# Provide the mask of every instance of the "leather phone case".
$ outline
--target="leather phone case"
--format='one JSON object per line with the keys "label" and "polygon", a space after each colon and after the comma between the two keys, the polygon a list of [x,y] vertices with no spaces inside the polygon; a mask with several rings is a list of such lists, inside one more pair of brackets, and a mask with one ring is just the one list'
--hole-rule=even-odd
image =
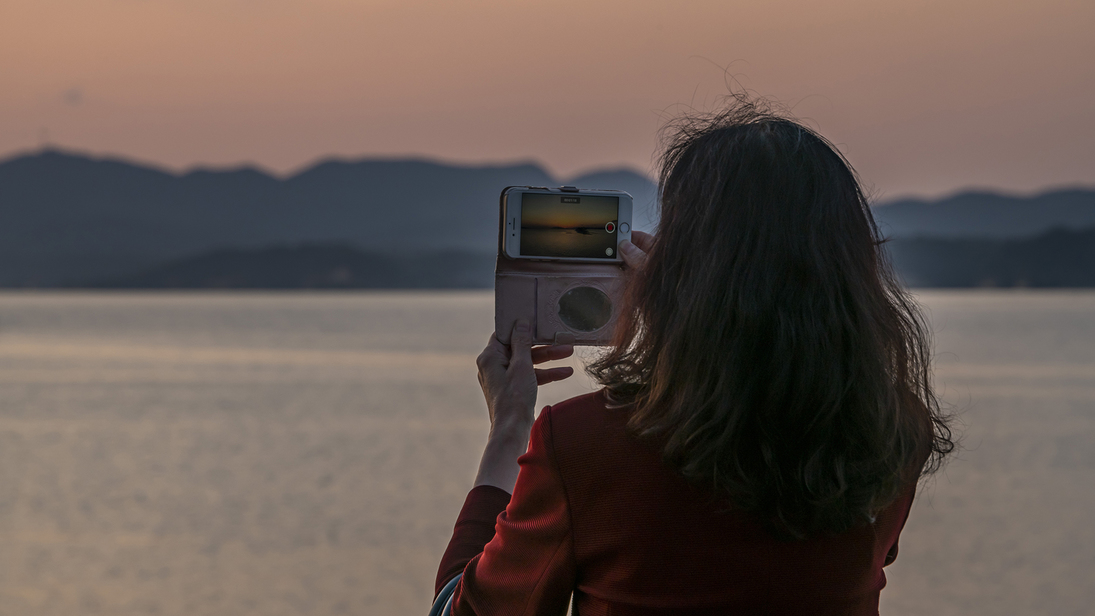
{"label": "leather phone case", "polygon": [[609,263],[514,259],[506,255],[503,242],[505,230],[505,196],[510,189],[528,187],[506,187],[499,198],[499,230],[495,277],[495,332],[500,341],[508,345],[514,322],[522,317],[531,323],[534,344],[606,345],[610,342],[623,288],[623,263]]}

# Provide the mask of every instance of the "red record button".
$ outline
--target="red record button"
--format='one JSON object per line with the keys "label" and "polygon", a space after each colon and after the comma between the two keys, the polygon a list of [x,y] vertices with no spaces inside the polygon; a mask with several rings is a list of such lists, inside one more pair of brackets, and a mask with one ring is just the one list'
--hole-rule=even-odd
{"label": "red record button", "polygon": [[610,233],[614,232],[616,228],[616,226],[614,222],[608,222],[605,227],[606,231]]}

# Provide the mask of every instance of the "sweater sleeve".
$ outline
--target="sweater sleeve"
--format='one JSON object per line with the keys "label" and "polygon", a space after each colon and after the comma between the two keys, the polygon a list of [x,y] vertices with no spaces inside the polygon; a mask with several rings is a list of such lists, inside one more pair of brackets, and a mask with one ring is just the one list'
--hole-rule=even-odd
{"label": "sweater sleeve", "polygon": [[495,523],[499,514],[504,511],[511,498],[509,493],[498,487],[484,485],[475,487],[469,492],[454,527],[453,535],[442,558],[435,583],[435,598],[451,579],[463,571],[470,560],[482,552],[484,547],[495,535]]}
{"label": "sweater sleeve", "polygon": [[[564,485],[554,458],[549,406],[540,415],[532,429],[528,452],[519,458],[521,468],[512,497],[502,513],[497,516],[493,537],[480,553],[471,558],[463,570],[464,575],[454,590],[453,614],[460,616],[514,615],[519,614],[560,616],[565,614],[576,578],[569,509]],[[439,575],[438,588],[458,570],[443,581]]]}

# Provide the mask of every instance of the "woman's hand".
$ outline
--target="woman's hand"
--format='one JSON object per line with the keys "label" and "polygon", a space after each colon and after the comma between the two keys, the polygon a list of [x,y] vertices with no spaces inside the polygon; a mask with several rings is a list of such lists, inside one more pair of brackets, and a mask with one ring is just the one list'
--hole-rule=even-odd
{"label": "woman's hand", "polygon": [[633,231],[631,241],[625,240],[620,243],[618,248],[622,258],[629,268],[636,270],[641,270],[645,265],[647,254],[653,246],[654,242],[654,236],[650,234],[638,231]]}
{"label": "woman's hand", "polygon": [[544,346],[532,348],[530,324],[523,319],[515,323],[509,346],[503,345],[494,334],[477,360],[479,381],[485,397],[491,422],[491,430],[481,463],[475,485],[492,485],[512,493],[519,469],[517,459],[527,448],[529,433],[534,420],[534,408],[538,386],[570,377],[573,373],[571,366],[537,370],[533,365],[572,356],[573,345]]}

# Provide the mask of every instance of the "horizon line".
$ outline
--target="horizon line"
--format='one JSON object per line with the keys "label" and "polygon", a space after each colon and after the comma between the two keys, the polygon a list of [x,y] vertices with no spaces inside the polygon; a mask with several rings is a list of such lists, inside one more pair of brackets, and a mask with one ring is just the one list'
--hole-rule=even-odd
{"label": "horizon line", "polygon": [[286,172],[280,172],[253,161],[218,164],[197,163],[184,168],[125,154],[99,152],[51,143],[47,143],[36,147],[17,149],[0,154],[0,165],[24,158],[54,153],[84,158],[99,162],[116,162],[154,170],[177,177],[203,172],[221,173],[226,172],[255,171],[279,180],[286,180],[300,175],[325,164],[334,163],[392,162],[423,163],[453,168],[474,169],[502,168],[528,166],[536,167],[561,185],[582,177],[604,173],[625,172],[633,173],[653,182],[652,178],[632,165],[623,163],[616,165],[599,165],[569,176],[562,180],[541,161],[534,158],[515,159],[508,161],[489,161],[473,162],[448,159],[438,156],[423,154],[389,155],[369,154],[355,155],[335,154],[321,155]]}
{"label": "horizon line", "polygon": [[[218,164],[196,164],[182,168],[125,154],[106,153],[49,143],[32,148],[17,149],[0,154],[0,166],[19,159],[53,153],[83,158],[98,162],[115,162],[152,170],[176,177],[183,177],[196,173],[227,173],[245,171],[254,171],[280,181],[286,181],[326,164],[335,163],[353,164],[370,162],[421,163],[453,168],[470,169],[492,169],[527,166],[536,167],[561,186],[583,177],[605,173],[629,172],[644,178],[656,185],[655,179],[631,165],[598,165],[561,180],[542,162],[532,158],[496,161],[468,162],[424,154],[392,155],[363,154],[358,156],[338,154],[323,155],[284,174],[255,162],[245,162]],[[1053,193],[1075,191],[1095,191],[1095,182],[1087,183],[1077,181],[1024,190],[1014,190],[976,184],[928,195],[904,192],[878,199],[868,199],[872,207],[882,206],[901,201],[941,201],[967,194],[984,194],[1014,198],[1032,198]]]}

